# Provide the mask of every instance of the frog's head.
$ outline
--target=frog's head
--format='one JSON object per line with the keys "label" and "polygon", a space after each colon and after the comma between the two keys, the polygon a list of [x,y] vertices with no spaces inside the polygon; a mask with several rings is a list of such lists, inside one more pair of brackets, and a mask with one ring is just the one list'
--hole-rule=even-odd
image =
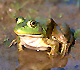
{"label": "frog's head", "polygon": [[23,17],[20,17],[16,18],[17,23],[15,27],[14,28],[14,32],[19,35],[44,35],[46,32],[44,26],[43,26],[38,22],[34,20],[29,20],[23,18]]}

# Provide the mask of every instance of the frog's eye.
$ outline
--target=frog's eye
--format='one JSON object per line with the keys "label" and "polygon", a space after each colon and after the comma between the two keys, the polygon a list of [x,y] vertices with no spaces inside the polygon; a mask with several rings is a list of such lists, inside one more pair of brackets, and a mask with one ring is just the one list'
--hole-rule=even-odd
{"label": "frog's eye", "polygon": [[17,17],[16,20],[17,24],[21,23],[22,22],[26,20],[21,16]]}
{"label": "frog's eye", "polygon": [[18,20],[18,18],[16,18],[16,23]]}
{"label": "frog's eye", "polygon": [[36,21],[31,21],[30,24],[31,27],[35,28],[36,24],[37,25]]}

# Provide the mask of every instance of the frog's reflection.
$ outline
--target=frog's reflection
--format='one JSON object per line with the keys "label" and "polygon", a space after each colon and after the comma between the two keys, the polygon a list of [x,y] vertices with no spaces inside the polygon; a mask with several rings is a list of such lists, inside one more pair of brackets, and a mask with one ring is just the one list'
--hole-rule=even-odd
{"label": "frog's reflection", "polygon": [[19,67],[15,69],[18,70],[50,70],[51,68],[58,67],[63,67],[67,64],[68,58],[66,55],[62,60],[60,57],[61,56],[56,57],[52,58],[54,57],[49,57],[49,55],[45,54],[47,53],[43,51],[39,51],[39,52],[34,50],[24,49],[23,51],[19,52],[18,51],[19,57]]}

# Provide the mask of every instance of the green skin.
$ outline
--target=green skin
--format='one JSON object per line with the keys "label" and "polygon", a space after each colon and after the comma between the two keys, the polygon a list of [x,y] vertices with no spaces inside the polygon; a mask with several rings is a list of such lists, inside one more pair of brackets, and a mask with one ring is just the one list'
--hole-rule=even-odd
{"label": "green skin", "polygon": [[[21,36],[25,35],[25,36],[29,35],[34,36],[34,35],[38,36],[36,35],[40,36],[37,38],[42,38],[43,41],[50,45],[51,49],[50,53],[47,54],[52,55],[53,55],[58,52],[59,52],[59,50],[60,44],[59,46],[60,42],[62,45],[61,52],[60,52],[63,57],[67,51],[67,50],[72,42],[70,39],[71,39],[73,38],[70,38],[71,32],[70,33],[70,28],[65,24],[64,26],[63,24],[61,28],[56,24],[52,18],[48,19],[50,18],[45,18],[45,20],[41,19],[43,20],[38,20],[37,18],[35,22],[35,20],[29,20],[25,19],[21,16],[17,18],[16,17],[16,22],[17,22],[16,26],[14,28],[14,32],[19,36],[18,39],[17,41],[17,39],[13,40],[13,41],[10,46],[11,46],[13,42],[17,42],[18,43],[18,47],[21,49],[22,48],[21,45],[22,45],[21,41],[19,41]],[[64,37],[68,35],[66,34],[69,34],[68,36],[69,37]],[[70,43],[66,43],[69,41],[70,40]],[[65,36],[63,35],[65,34]],[[64,29],[65,28],[67,29]],[[66,32],[67,30],[67,33]]]}
{"label": "green skin", "polygon": [[44,34],[45,36],[46,32],[47,27],[43,25],[45,24],[43,22],[42,24],[34,20],[27,21],[29,20],[25,19],[22,19],[24,18],[20,16],[20,17],[17,18],[17,23],[15,27],[14,28],[14,32],[18,34],[19,35],[33,34],[39,34],[43,35]]}

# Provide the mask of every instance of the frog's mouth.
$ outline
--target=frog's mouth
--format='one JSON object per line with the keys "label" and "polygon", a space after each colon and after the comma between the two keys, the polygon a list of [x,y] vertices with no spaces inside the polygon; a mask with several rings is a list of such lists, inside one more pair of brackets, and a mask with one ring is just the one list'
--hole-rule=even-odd
{"label": "frog's mouth", "polygon": [[43,35],[39,34],[24,34],[26,35],[20,34],[16,34],[19,36],[23,37],[27,37],[38,38],[43,38]]}
{"label": "frog's mouth", "polygon": [[42,39],[46,39],[41,36],[43,35],[19,35],[21,43],[23,43],[23,45],[27,48],[37,50],[47,50],[48,47],[50,47],[50,45],[43,41],[45,40]]}

